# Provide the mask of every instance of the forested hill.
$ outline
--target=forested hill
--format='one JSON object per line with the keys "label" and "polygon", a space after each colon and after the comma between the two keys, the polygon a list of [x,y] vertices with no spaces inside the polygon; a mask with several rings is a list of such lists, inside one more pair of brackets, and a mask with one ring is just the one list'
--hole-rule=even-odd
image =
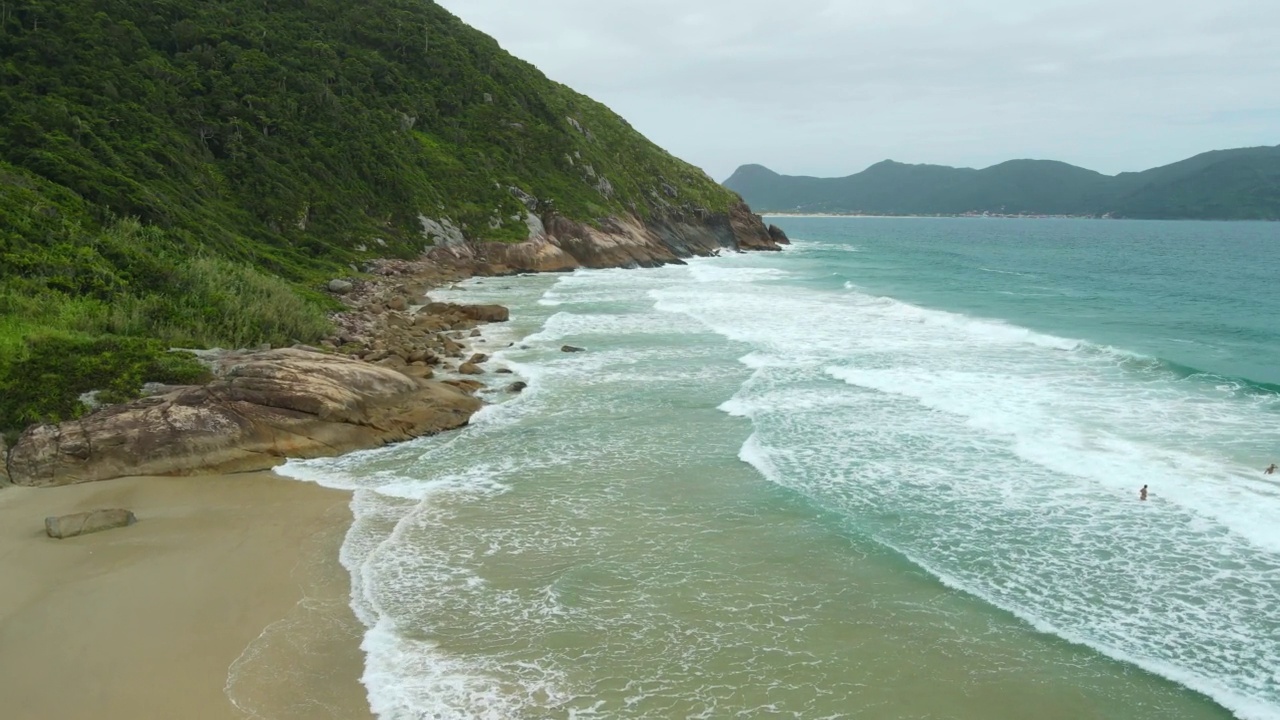
{"label": "forested hill", "polygon": [[[519,240],[528,232],[514,186],[568,217],[585,221],[626,212],[645,217],[664,200],[720,212],[737,198],[699,171],[653,145],[607,108],[549,79],[434,3],[421,0],[8,0],[0,5],[0,429],[28,419],[65,416],[80,406],[64,398],[54,407],[25,389],[54,383],[126,390],[141,374],[153,378],[174,361],[153,352],[159,343],[189,346],[314,340],[325,328],[323,298],[307,289],[364,258],[418,255],[425,245],[423,218],[457,226],[469,239]],[[84,368],[42,366],[56,356],[83,359]]]}
{"label": "forested hill", "polygon": [[889,215],[949,215],[971,213],[1038,214],[1170,219],[1280,219],[1280,146],[1208,152],[1175,164],[1142,172],[1109,176],[1060,162],[1028,160],[1016,160],[980,170],[928,165],[907,165],[886,160],[858,174],[842,178],[785,177],[756,164],[741,167],[725,183],[759,211],[884,214]]}

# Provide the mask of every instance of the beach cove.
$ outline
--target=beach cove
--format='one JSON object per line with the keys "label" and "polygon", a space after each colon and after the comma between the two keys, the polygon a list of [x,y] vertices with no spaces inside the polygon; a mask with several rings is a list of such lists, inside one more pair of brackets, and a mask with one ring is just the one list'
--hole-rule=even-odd
{"label": "beach cove", "polygon": [[[1275,718],[1270,671],[1274,618],[1266,574],[1274,552],[1261,522],[1274,495],[1248,462],[1271,446],[1267,420],[1275,410],[1265,371],[1210,335],[1169,359],[1161,348],[1188,345],[1101,319],[1074,337],[1055,325],[1098,293],[1067,271],[1055,278],[996,235],[969,236],[964,250],[909,245],[945,220],[795,220],[796,248],[781,255],[737,255],[660,268],[477,279],[431,293],[434,300],[510,306],[511,322],[486,326],[469,350],[486,351],[484,407],[463,430],[343,457],[289,463],[271,477],[128,480],[44,491],[0,492],[0,513],[25,529],[13,547],[46,544],[24,570],[33,579],[0,629],[45,627],[20,639],[37,654],[52,632],[37,598],[56,597],[69,634],[105,607],[131,607],[143,559],[161,558],[151,582],[210,566],[184,593],[257,598],[234,626],[188,596],[173,597],[170,629],[150,634],[145,603],[98,633],[135,635],[161,659],[168,636],[222,647],[199,664],[164,663],[214,717],[237,717],[236,705],[264,717],[360,717],[367,701],[379,718],[689,717],[1224,718]],[[50,546],[31,519],[81,503],[131,502],[144,521],[129,529]],[[1141,233],[1170,253],[1224,225],[1107,223]],[[1086,255],[1095,223],[1054,223],[1017,226],[1008,241],[1047,231]],[[183,516],[249,536],[162,545]],[[1154,502],[1139,509],[1124,462],[1135,455],[1156,474]],[[1264,431],[1211,458],[1197,439],[1251,425]],[[999,298],[1043,294],[1038,317],[1001,318]],[[42,702],[33,665],[5,677],[29,704]],[[1142,417],[1182,422],[1177,448],[1160,446]],[[136,709],[145,688],[115,675],[115,697]],[[1247,263],[1251,239],[1216,238]],[[1092,426],[1101,411],[1085,402],[1133,406]],[[245,569],[223,575],[209,554]],[[904,284],[923,267],[936,274],[915,286]],[[1107,345],[1109,331],[1143,347]]]}
{"label": "beach cove", "polygon": [[[1273,717],[1274,612],[1266,573],[1274,553],[1263,519],[1275,493],[1251,462],[1273,447],[1274,396],[1246,353],[1205,334],[1192,354],[1141,355],[1171,336],[1133,334],[1132,327],[1168,328],[1159,315],[1123,328],[1105,317],[1075,337],[1050,323],[1085,317],[1077,305],[1100,295],[1070,271],[1057,278],[1017,251],[1029,236],[1074,253],[1119,252],[1106,227],[1134,234],[1135,251],[1192,252],[1213,235],[1225,277],[1237,277],[1265,226],[1005,221],[953,247],[927,236],[948,221],[858,220],[829,227],[786,225],[801,241],[784,255],[739,255],[656,269],[471,281],[444,299],[507,303],[512,323],[494,328],[495,360],[530,385],[517,399],[488,406],[461,432],[338,459],[290,463],[281,473],[354,492],[355,523],[344,544],[343,563],[353,575],[355,613],[368,628],[366,685],[380,717],[718,717],[736,714],[808,717]],[[925,301],[889,284],[920,276],[919,293],[953,289],[974,301],[1056,292],[1042,316],[1002,319],[995,306],[965,315],[950,297]],[[1154,503],[1138,507],[1136,490],[1155,472]],[[1108,345],[1106,332],[1124,332],[1135,346]],[[1175,415],[1177,446],[1164,446]]]}

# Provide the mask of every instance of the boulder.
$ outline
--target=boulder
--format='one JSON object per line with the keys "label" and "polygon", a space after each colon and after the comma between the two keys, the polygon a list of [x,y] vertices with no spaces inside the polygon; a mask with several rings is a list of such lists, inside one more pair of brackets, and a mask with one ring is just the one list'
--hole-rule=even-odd
{"label": "boulder", "polygon": [[508,368],[500,368],[495,371],[498,374],[514,374],[514,371]]}
{"label": "boulder", "polygon": [[394,311],[405,311],[408,307],[408,302],[403,296],[395,296],[387,304],[387,309]]}
{"label": "boulder", "polygon": [[569,345],[564,345],[561,349],[562,352],[567,353],[576,353],[585,352],[584,348],[577,347]]}
{"label": "boulder", "polygon": [[465,317],[477,322],[488,323],[507,322],[510,318],[510,312],[508,308],[500,305],[463,305],[462,310]]}
{"label": "boulder", "polygon": [[339,279],[334,279],[329,282],[327,286],[329,292],[340,295],[346,295],[354,290],[354,284],[348,281]]}
{"label": "boulder", "polygon": [[475,364],[471,362],[466,362],[461,365],[458,370],[459,373],[465,375],[482,375],[484,371]]}
{"label": "boulder", "polygon": [[528,387],[527,383],[518,381],[510,384],[506,388],[508,392],[515,393],[520,393]]}
{"label": "boulder", "polygon": [[468,362],[474,364],[481,364],[485,362],[489,359],[488,355],[481,353],[477,353],[472,355]]}
{"label": "boulder", "polygon": [[40,425],[27,429],[9,454],[12,482],[27,486],[56,486],[136,475],[186,475],[266,470],[289,459],[330,456],[405,440],[463,426],[483,404],[455,386],[412,378],[395,370],[341,356],[288,349],[234,355],[223,359],[214,382],[97,411],[80,419],[57,425]]}
{"label": "boulder", "polygon": [[467,393],[472,393],[485,387],[484,384],[478,381],[461,379],[443,381],[443,384],[452,386]]}
{"label": "boulder", "polygon": [[400,369],[399,371],[409,377],[421,379],[431,379],[434,375],[434,371],[429,367],[417,365],[412,365]]}
{"label": "boulder", "polygon": [[46,517],[45,522],[45,529],[48,536],[57,539],[64,539],[111,529],[129,526],[136,523],[137,519],[133,512],[123,509],[107,509],[55,517]]}
{"label": "boulder", "polygon": [[508,308],[498,305],[460,305],[448,303],[428,303],[419,312],[423,314],[441,316],[446,318],[454,317],[460,320],[467,319],[472,321],[485,323],[504,322],[509,321],[510,313]]}

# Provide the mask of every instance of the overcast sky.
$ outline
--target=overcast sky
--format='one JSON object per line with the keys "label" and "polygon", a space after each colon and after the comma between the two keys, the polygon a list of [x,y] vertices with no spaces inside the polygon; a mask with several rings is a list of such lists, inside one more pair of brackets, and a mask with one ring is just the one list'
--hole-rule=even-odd
{"label": "overcast sky", "polygon": [[1145,169],[1215,148],[1280,144],[1280,0],[445,0],[441,4],[553,78],[610,106],[656,143],[723,180],[740,164],[760,163],[782,173],[827,176],[850,175],[880,160],[982,167],[1013,158],[1059,159],[1108,173]]}

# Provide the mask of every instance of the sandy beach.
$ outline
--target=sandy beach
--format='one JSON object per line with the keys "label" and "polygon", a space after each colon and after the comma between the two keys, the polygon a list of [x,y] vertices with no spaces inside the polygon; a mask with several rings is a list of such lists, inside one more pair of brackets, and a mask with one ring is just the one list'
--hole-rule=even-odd
{"label": "sandy beach", "polygon": [[[23,720],[54,717],[115,719],[370,718],[365,692],[359,682],[364,660],[358,646],[363,630],[349,609],[349,579],[336,557],[350,519],[347,494],[266,474],[191,478],[133,478],[54,489],[0,489],[0,691],[6,719]],[[133,509],[140,521],[132,527],[66,540],[51,540],[43,532],[43,517],[113,506]]]}

